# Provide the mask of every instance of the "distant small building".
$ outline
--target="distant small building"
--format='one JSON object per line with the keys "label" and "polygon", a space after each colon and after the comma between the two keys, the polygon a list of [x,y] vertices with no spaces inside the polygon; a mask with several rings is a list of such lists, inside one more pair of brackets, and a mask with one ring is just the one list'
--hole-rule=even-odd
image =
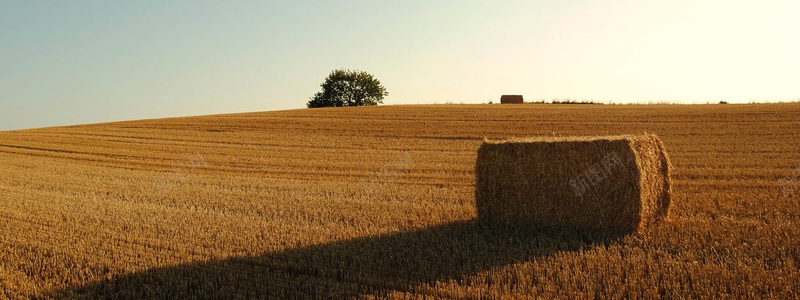
{"label": "distant small building", "polygon": [[524,103],[523,96],[521,95],[502,95],[500,101],[501,104],[519,104]]}

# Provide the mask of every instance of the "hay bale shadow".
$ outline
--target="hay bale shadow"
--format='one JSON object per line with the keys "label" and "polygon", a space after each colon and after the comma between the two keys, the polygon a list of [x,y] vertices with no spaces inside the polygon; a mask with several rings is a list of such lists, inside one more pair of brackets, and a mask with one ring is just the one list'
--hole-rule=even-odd
{"label": "hay bale shadow", "polygon": [[368,295],[385,295],[391,291],[413,292],[415,286],[440,281],[457,280],[468,275],[552,255],[559,252],[584,250],[598,245],[609,244],[625,235],[621,233],[563,228],[545,228],[535,229],[517,225],[486,223],[474,220],[449,223],[429,228],[267,253],[259,256],[241,257],[172,266],[117,277],[110,280],[88,284],[54,292],[47,296],[57,298],[250,298],[337,298]]}

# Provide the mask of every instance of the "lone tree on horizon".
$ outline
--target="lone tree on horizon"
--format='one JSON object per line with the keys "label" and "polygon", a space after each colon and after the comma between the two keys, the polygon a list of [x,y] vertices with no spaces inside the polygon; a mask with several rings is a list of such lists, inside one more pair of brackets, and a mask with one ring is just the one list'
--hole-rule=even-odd
{"label": "lone tree on horizon", "polygon": [[383,102],[383,98],[389,94],[381,84],[374,76],[364,71],[344,69],[333,70],[321,85],[322,91],[318,92],[311,98],[307,104],[308,108],[325,107],[336,107],[376,105]]}

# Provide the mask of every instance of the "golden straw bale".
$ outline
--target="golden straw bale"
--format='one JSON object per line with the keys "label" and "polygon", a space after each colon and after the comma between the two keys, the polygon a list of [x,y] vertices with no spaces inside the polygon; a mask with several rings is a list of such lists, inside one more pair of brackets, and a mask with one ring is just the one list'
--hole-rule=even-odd
{"label": "golden straw bale", "polygon": [[670,175],[671,165],[663,145],[656,135],[648,134],[635,136],[618,136],[516,139],[501,141],[485,141],[479,150],[476,165],[476,204],[479,218],[487,221],[521,223],[545,227],[568,227],[606,229],[618,231],[641,231],[668,216],[670,203],[671,183]]}
{"label": "golden straw bale", "polygon": [[524,103],[523,96],[521,95],[502,95],[500,100],[501,104],[509,103],[512,104],[519,104]]}

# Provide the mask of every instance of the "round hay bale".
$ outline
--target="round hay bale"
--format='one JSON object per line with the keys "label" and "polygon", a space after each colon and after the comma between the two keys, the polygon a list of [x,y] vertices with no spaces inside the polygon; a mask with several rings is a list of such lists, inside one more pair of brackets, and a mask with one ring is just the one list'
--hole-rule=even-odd
{"label": "round hay bale", "polygon": [[653,224],[666,218],[669,212],[671,187],[671,165],[663,145],[657,136],[651,134],[636,136],[618,136],[516,139],[500,141],[485,141],[479,150],[476,165],[476,204],[479,218],[486,221],[524,223],[536,226],[608,229],[618,231],[641,231]]}

